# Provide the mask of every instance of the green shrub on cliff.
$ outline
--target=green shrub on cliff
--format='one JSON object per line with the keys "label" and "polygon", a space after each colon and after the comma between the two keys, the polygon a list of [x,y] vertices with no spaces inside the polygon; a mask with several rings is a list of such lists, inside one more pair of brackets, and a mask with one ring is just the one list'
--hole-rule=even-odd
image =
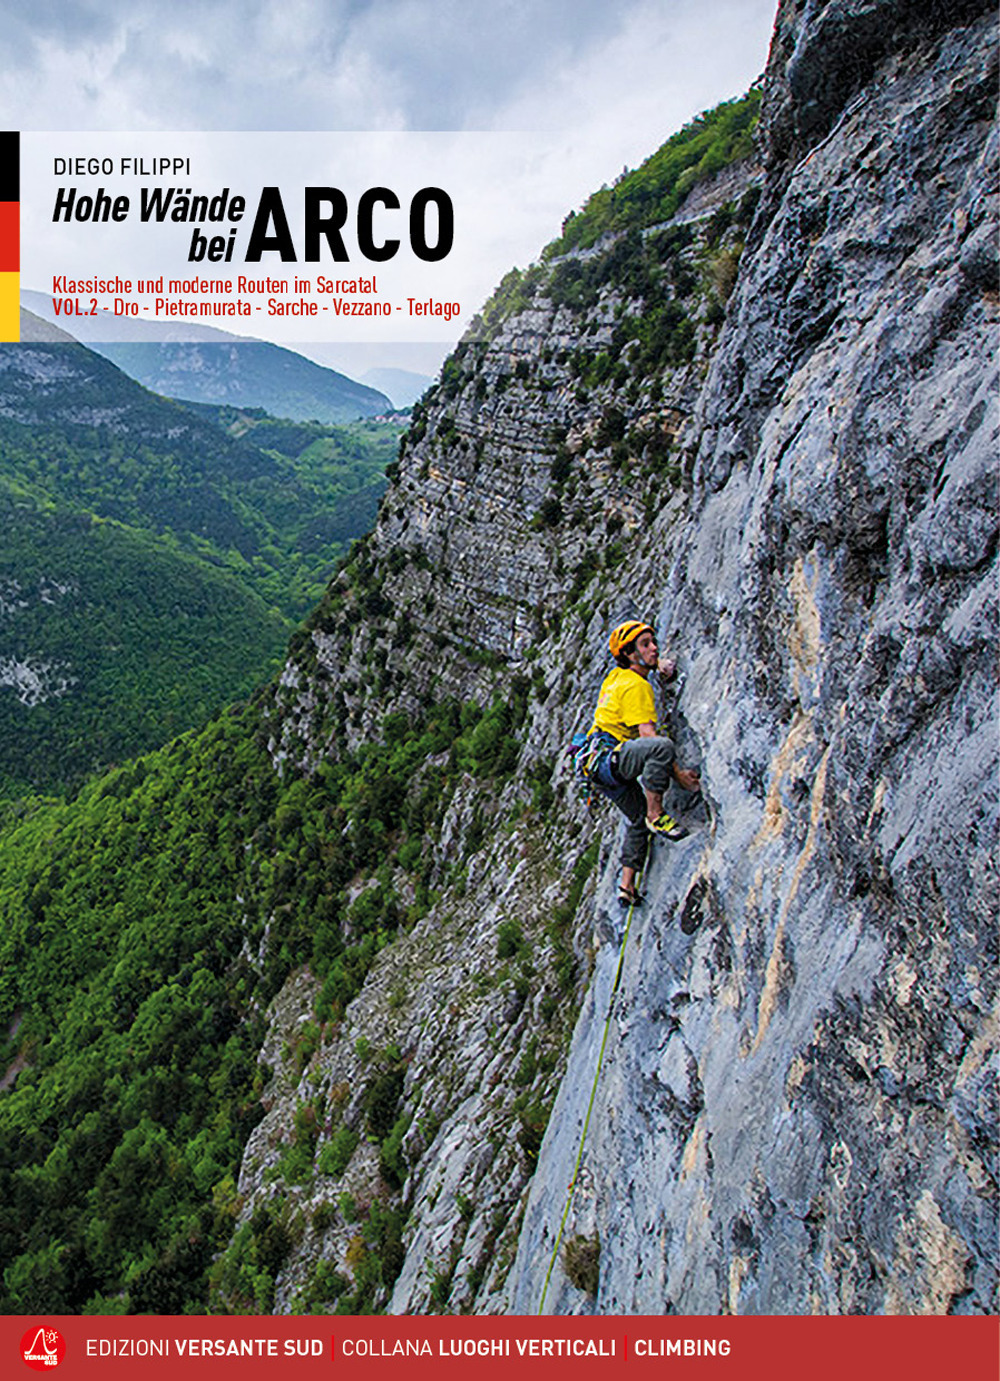
{"label": "green shrub on cliff", "polygon": [[753,133],[760,108],[760,91],[751,89],[744,97],[725,102],[696,118],[669,139],[638,168],[622,175],[613,186],[602,188],[588,199],[581,211],[567,216],[561,236],[547,247],[543,257],[550,258],[593,245],[605,233],[636,227],[645,228],[674,216],[693,186],[731,163],[747,158],[753,153]]}

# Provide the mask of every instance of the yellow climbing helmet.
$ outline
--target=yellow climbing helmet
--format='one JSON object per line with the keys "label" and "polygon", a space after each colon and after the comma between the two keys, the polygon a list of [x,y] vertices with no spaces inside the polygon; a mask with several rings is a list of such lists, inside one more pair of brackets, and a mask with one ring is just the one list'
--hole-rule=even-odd
{"label": "yellow climbing helmet", "polygon": [[635,640],[646,630],[655,635],[655,631],[650,624],[635,620],[628,620],[614,628],[610,634],[609,643],[611,654],[617,659],[627,645]]}

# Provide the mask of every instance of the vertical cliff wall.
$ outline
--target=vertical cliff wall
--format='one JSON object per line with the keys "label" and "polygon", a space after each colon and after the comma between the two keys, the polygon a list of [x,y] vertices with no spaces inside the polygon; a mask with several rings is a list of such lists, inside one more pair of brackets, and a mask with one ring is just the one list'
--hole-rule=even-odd
{"label": "vertical cliff wall", "polygon": [[[279,1281],[278,1307],[318,1303],[317,1269],[358,1272],[372,1248],[343,1202],[392,1206],[402,1224],[383,1300],[391,1310],[538,1310],[564,1312],[954,1312],[995,1309],[996,654],[997,202],[995,19],[979,4],[929,8],[891,0],[781,4],[758,132],[764,172],[746,162],[657,225],[571,249],[506,282],[420,409],[376,528],[298,644],[271,712],[271,752],[283,770],[303,769],[381,735],[388,713],[416,717],[430,699],[507,704],[513,776],[496,789],[471,776],[441,800],[424,848],[434,893],[418,922],[377,958],[362,991],[305,1067],[288,1053],[316,995],[308,973],[289,984],[272,1009],[270,1110],[249,1144],[241,1185],[246,1221],[265,1201],[291,1207],[301,1225]],[[706,792],[687,841],[657,847],[629,933],[583,1165],[563,1240],[588,1244],[590,1271],[555,1251],[618,964],[613,909],[615,819],[587,815],[560,766],[559,746],[590,710],[608,625],[629,612],[653,617],[681,660],[682,680],[666,712],[684,760],[699,763]],[[281,1178],[280,1152],[299,1109],[318,1098],[354,1134],[317,1180]],[[395,1150],[373,1149],[372,1105],[387,1090]],[[400,793],[428,789],[431,760]],[[334,1131],[314,1140],[318,1165]]]}
{"label": "vertical cliff wall", "polygon": [[[691,432],[694,489],[684,523],[664,536],[672,555],[659,618],[680,631],[687,676],[676,713],[701,762],[713,820],[702,836],[658,854],[648,876],[652,899],[634,923],[573,1228],[601,1240],[599,1308],[643,1312],[934,1312],[987,1307],[995,1287],[993,1252],[995,1069],[990,1062],[996,922],[996,152],[990,31],[980,22],[890,48],[852,85],[851,6],[783,6],[772,68],[763,131],[770,158],[765,203]],[[587,1006],[539,1164],[513,1278],[515,1309],[536,1303],[587,1097],[613,957],[608,954]],[[579,1292],[558,1275],[550,1307],[579,1308]],[[863,6],[888,27],[905,6]]]}

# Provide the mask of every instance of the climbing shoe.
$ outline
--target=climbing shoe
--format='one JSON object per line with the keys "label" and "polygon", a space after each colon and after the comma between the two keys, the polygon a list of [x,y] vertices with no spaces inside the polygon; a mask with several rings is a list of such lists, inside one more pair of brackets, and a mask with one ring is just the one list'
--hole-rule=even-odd
{"label": "climbing shoe", "polygon": [[674,841],[678,841],[688,837],[689,831],[664,811],[655,821],[646,820],[646,829],[655,837],[660,837]]}
{"label": "climbing shoe", "polygon": [[624,909],[628,909],[642,904],[644,899],[641,893],[637,889],[623,886],[619,886],[618,893],[618,898],[620,906]]}

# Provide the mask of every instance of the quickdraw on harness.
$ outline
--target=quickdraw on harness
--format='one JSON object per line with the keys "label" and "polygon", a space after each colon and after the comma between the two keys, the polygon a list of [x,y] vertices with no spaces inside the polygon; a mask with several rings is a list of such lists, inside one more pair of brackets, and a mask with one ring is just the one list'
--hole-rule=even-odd
{"label": "quickdraw on harness", "polygon": [[588,808],[596,794],[616,802],[624,793],[629,785],[619,774],[617,768],[617,755],[620,744],[613,735],[602,730],[595,730],[587,734],[581,732],[574,735],[567,751],[572,758],[574,773],[586,787]]}

